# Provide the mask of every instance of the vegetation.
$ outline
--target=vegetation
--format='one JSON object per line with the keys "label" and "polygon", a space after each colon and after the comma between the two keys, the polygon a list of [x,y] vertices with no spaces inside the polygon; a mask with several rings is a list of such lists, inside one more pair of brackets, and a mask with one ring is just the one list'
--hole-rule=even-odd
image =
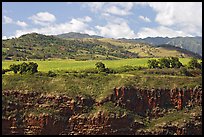
{"label": "vegetation", "polygon": [[[67,71],[73,71],[77,72],[79,71],[86,70],[95,71],[95,64],[99,61],[95,60],[85,61],[65,60],[60,60],[56,59],[54,60],[44,61],[36,60],[32,60],[32,62],[34,62],[38,64],[38,70],[42,72],[54,71],[58,71],[62,70]],[[138,67],[147,67],[148,65],[148,60],[152,59],[156,59],[154,58],[138,58],[134,59],[130,59],[112,60],[104,60],[102,61],[108,69],[117,69],[117,71],[122,72],[122,70],[125,70],[130,69],[130,65],[132,69],[138,69]],[[9,66],[12,64],[19,64],[25,62],[27,63],[31,61],[2,61],[2,68],[5,69],[9,69]],[[190,59],[188,58],[180,58],[180,63],[181,61],[183,65],[187,65]],[[200,63],[200,60],[199,61]]]}
{"label": "vegetation", "polygon": [[151,68],[179,68],[183,66],[181,62],[180,63],[179,58],[175,57],[170,57],[168,58],[160,58],[158,61],[155,59],[148,60],[148,67]]}
{"label": "vegetation", "polygon": [[37,59],[46,60],[52,58],[64,59],[87,60],[111,60],[131,58],[146,57],[164,57],[168,56],[181,57],[198,57],[194,53],[182,51],[174,47],[167,49],[163,47],[155,47],[151,45],[143,43],[133,42],[129,42],[122,40],[117,40],[102,38],[88,38],[76,39],[70,38],[68,39],[60,38],[57,36],[48,36],[35,33],[29,34],[20,36],[22,37],[5,40],[2,41],[2,60],[10,60],[23,61]]}
{"label": "vegetation", "polygon": [[9,66],[10,70],[11,71],[12,71],[16,74],[18,71],[20,74],[27,73],[33,74],[39,71],[36,69],[38,68],[38,64],[33,62],[26,63],[24,62],[20,64],[15,65],[17,64],[13,64]]}
{"label": "vegetation", "polygon": [[[154,37],[147,37],[149,38],[139,39],[133,39],[127,40],[125,41],[130,41],[144,43],[150,43],[157,47],[159,46],[160,47],[170,47],[175,48],[170,45],[177,45],[178,47],[178,51],[180,46],[180,50],[182,50],[185,52],[191,51],[195,53],[199,53],[197,54],[202,55],[202,37],[180,37],[170,38],[164,37],[166,38],[161,37],[157,37],[153,38]],[[185,51],[182,49],[186,49],[186,51]],[[166,44],[164,43],[168,43],[168,45]],[[198,58],[198,55],[197,56]]]}
{"label": "vegetation", "polygon": [[55,77],[57,74],[52,71],[48,71],[47,76],[50,77]]}
{"label": "vegetation", "polygon": [[150,59],[152,60],[148,60],[147,64],[148,62],[148,68],[158,68],[160,66],[158,64],[160,63],[155,59]]}
{"label": "vegetation", "polygon": [[202,64],[201,62],[200,64],[196,58],[192,58],[188,63],[189,64],[187,64],[189,68],[194,69],[196,68],[201,69],[202,67],[201,68]]}
{"label": "vegetation", "polygon": [[[142,89],[173,88],[194,88],[195,86],[202,87],[202,61],[195,58],[183,58],[186,57],[195,57],[194,55],[174,47],[154,47],[148,44],[132,42],[122,40],[108,39],[94,36],[71,33],[57,36],[48,36],[32,33],[20,37],[15,39],[4,40],[2,46],[3,47],[2,54],[3,59],[2,76],[2,90],[13,90],[25,93],[31,92],[40,96],[58,95],[66,95],[75,100],[74,106],[81,103],[81,101],[86,102],[86,100],[77,100],[80,98],[94,100],[98,104],[92,106],[90,102],[84,106],[79,105],[79,108],[84,107],[80,113],[74,113],[74,115],[82,114],[91,116],[102,110],[103,112],[111,114],[110,118],[114,115],[123,117],[128,116],[129,121],[145,123],[146,128],[156,127],[157,123],[177,121],[191,118],[183,110],[171,113],[157,119],[148,120],[144,121],[145,118],[124,107],[118,106],[116,102],[109,101],[104,103],[104,100],[108,100],[112,96],[114,87],[133,87]],[[68,105],[69,100],[64,104],[48,100],[45,104],[50,104],[50,110],[46,107],[40,107],[36,109],[35,107],[25,107],[14,112],[6,110],[12,109],[9,106],[13,104],[21,106],[24,106],[23,102],[15,94],[2,97],[2,103],[5,111],[2,112],[3,116],[9,117],[15,114],[23,116],[27,114],[33,114],[38,115],[43,113],[52,114],[54,118],[63,120],[65,123],[69,116],[60,108]],[[37,96],[34,100],[31,96],[32,103],[40,100]],[[72,37],[80,37],[80,39],[73,39]],[[140,57],[150,57],[148,58],[138,58]],[[71,38],[66,38],[70,36]]]}

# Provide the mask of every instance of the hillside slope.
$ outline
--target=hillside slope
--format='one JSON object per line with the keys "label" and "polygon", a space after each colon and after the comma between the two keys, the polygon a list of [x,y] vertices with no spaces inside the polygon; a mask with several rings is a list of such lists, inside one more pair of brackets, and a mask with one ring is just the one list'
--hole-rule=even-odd
{"label": "hillside slope", "polygon": [[103,37],[95,35],[84,34],[80,33],[72,32],[68,32],[70,33],[67,33],[56,35],[56,37],[63,38],[103,38]]}
{"label": "hillside slope", "polygon": [[20,37],[6,40],[2,40],[2,59],[24,60],[31,59],[37,59],[60,58],[64,59],[87,60],[99,60],[110,59],[108,60],[117,59],[127,58],[150,57],[163,57],[167,56],[186,57],[199,57],[191,52],[185,52],[182,50],[178,50],[178,48],[172,48],[168,49],[161,47],[154,47],[149,44],[134,42],[129,42],[121,40],[110,39],[104,38],[64,38],[60,38],[56,36],[48,36],[40,34],[34,33],[23,35]]}
{"label": "hillside slope", "polygon": [[188,50],[198,54],[202,56],[202,37],[178,37],[172,38],[164,37],[166,38],[160,37],[146,37],[148,38],[140,39],[142,38],[136,39],[122,39],[120,40],[129,41],[144,43],[148,43],[151,44],[155,46],[163,44],[168,44]]}

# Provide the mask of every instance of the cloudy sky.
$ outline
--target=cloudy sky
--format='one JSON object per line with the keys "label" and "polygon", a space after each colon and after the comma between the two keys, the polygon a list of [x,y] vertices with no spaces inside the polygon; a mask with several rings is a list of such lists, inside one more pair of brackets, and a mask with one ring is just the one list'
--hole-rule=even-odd
{"label": "cloudy sky", "polygon": [[71,32],[75,32],[86,33],[92,35],[98,35],[111,38],[134,38],[157,37],[157,36],[164,37],[189,36],[202,36],[202,2],[182,2],[178,3],[168,2],[108,2],[106,3],[100,2],[48,2],[2,2],[2,39],[17,37],[27,33],[35,32],[48,35],[53,35]]}

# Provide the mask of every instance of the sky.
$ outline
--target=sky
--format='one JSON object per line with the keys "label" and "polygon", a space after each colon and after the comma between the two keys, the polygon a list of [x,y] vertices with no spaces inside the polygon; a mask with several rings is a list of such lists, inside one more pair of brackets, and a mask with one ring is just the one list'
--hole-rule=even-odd
{"label": "sky", "polygon": [[92,35],[97,35],[110,38],[130,38],[163,37],[171,37],[169,38],[180,36],[182,37],[187,36],[193,37],[194,36],[202,36],[202,2],[2,2],[2,39],[5,39],[22,36],[21,35],[34,32],[47,35],[54,35],[72,32],[77,32]]}

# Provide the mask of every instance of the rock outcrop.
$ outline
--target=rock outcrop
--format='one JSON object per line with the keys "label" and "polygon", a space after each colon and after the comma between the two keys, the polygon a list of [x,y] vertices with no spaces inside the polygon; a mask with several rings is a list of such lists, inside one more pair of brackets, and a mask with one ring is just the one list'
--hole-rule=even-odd
{"label": "rock outcrop", "polygon": [[112,102],[116,107],[120,107],[137,115],[139,115],[145,119],[151,120],[163,117],[172,109],[176,111],[181,111],[184,109],[187,111],[197,106],[202,106],[202,87],[189,88],[161,89],[141,89],[133,87],[120,87],[113,89],[113,93],[108,96],[98,103],[91,97],[76,96],[75,98],[64,95],[51,95],[35,92],[8,90],[2,92],[2,115],[3,113],[2,122],[2,134],[7,135],[25,134],[26,135],[101,135],[117,135],[121,134],[126,135],[147,135],[154,134],[163,135],[168,134],[187,135],[202,134],[202,116],[200,113],[193,115],[189,121],[178,123],[173,122],[161,124],[156,128],[146,129],[144,120],[142,121],[135,121],[134,118],[126,114],[109,113],[102,110],[92,114],[89,114],[90,110],[93,106],[100,107],[108,102]]}

